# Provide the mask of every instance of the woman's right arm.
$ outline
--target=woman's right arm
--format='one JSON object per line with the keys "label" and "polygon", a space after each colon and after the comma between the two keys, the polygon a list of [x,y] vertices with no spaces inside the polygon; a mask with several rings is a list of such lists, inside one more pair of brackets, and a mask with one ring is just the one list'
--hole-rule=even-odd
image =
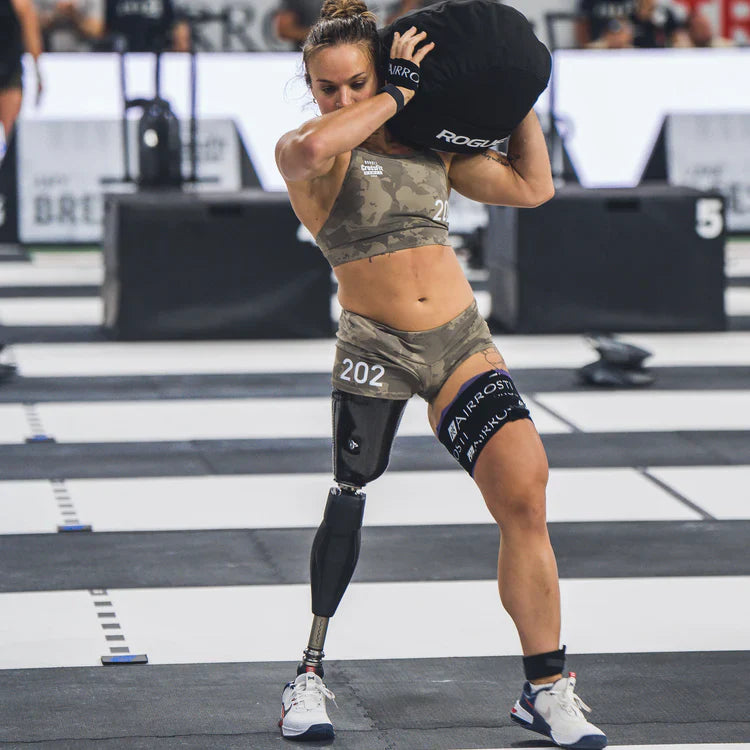
{"label": "woman's right arm", "polygon": [[306,122],[301,127],[282,136],[276,147],[276,160],[280,171],[287,181],[301,181],[310,180],[328,173],[332,169],[336,156],[351,150],[360,144],[396,113],[397,104],[391,95],[383,93]]}

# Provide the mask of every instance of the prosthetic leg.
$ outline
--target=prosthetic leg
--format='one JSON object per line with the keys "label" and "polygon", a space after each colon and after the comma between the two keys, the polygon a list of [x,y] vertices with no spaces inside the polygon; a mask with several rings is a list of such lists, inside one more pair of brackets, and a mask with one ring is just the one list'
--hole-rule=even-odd
{"label": "prosthetic leg", "polygon": [[316,533],[311,552],[311,580],[313,621],[309,641],[297,674],[312,671],[323,677],[323,649],[329,620],[334,614],[353,575],[359,555],[361,530],[366,496],[361,490],[367,483],[382,475],[387,466],[393,441],[407,401],[381,399],[357,395],[335,390],[332,395],[333,419],[333,462],[335,486],[330,489],[322,523]]}

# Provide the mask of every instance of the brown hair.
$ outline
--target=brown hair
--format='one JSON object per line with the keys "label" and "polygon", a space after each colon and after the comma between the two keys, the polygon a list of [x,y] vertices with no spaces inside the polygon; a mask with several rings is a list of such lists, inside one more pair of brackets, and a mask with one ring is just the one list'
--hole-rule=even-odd
{"label": "brown hair", "polygon": [[305,79],[309,87],[311,81],[308,69],[309,62],[316,53],[322,49],[343,44],[357,44],[364,49],[378,70],[380,44],[375,15],[369,11],[363,0],[325,0],[322,7],[320,18],[310,31],[303,47],[303,59],[305,71]]}

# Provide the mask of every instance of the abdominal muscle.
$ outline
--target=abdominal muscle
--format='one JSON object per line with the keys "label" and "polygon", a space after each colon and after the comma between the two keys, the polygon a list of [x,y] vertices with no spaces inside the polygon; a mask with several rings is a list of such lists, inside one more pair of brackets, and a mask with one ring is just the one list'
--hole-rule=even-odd
{"label": "abdominal muscle", "polygon": [[333,269],[339,283],[338,300],[343,308],[396,329],[407,331],[422,331],[437,327],[451,320],[470,305],[474,299],[472,290],[451,247],[440,245],[429,245],[361,259],[337,266]]}

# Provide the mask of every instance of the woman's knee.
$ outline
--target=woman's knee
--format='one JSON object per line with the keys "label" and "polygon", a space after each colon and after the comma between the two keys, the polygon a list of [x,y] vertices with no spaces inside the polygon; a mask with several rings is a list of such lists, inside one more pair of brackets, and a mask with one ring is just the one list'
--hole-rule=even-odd
{"label": "woman's knee", "polygon": [[495,480],[481,483],[480,488],[490,512],[501,528],[506,527],[542,528],[546,526],[546,490],[548,479],[548,468],[545,456],[541,456],[537,461],[521,461],[516,469],[498,472]]}
{"label": "woman's knee", "polygon": [[546,499],[544,491],[534,487],[534,491],[509,495],[499,498],[492,498],[486,502],[491,512],[501,529],[518,528],[533,530],[541,530],[546,527]]}

